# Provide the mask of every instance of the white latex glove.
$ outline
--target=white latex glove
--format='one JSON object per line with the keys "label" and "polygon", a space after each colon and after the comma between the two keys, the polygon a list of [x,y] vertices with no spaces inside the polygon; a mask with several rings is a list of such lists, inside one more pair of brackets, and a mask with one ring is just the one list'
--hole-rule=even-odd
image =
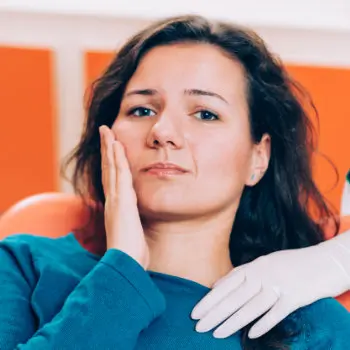
{"label": "white latex glove", "polygon": [[214,337],[224,338],[229,336],[261,316],[265,314],[250,330],[248,336],[252,338],[260,337],[298,308],[305,306],[325,297],[336,297],[350,289],[350,230],[332,239],[315,246],[300,249],[279,251],[259,258],[235,269],[216,283],[213,288],[194,308],[191,315],[193,319],[199,319],[196,329],[199,333],[208,331],[225,321],[214,333]]}

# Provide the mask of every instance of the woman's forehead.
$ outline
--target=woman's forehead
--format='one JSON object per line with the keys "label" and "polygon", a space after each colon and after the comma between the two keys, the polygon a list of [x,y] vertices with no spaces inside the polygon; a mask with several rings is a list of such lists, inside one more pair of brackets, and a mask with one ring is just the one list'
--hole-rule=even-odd
{"label": "woman's forehead", "polygon": [[246,84],[244,72],[239,62],[223,54],[221,50],[212,45],[204,44],[177,44],[175,45],[163,46],[152,49],[144,56],[127,86],[126,90],[126,94],[132,90],[138,90],[153,89],[159,91],[172,91],[179,90],[183,91],[194,90],[200,90],[213,92],[227,99],[238,91],[245,91]]}

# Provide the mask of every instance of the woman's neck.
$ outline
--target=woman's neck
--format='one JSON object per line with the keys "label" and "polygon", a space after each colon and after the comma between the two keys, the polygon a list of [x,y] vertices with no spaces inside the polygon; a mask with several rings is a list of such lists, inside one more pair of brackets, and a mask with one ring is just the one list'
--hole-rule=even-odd
{"label": "woman's neck", "polygon": [[218,225],[217,217],[216,220],[206,220],[206,222],[155,222],[144,224],[145,233],[150,251],[150,263],[148,270],[176,276],[194,281],[210,288],[219,279],[228,273],[233,267],[230,259],[229,248],[229,241],[232,224],[232,220],[228,220]]}

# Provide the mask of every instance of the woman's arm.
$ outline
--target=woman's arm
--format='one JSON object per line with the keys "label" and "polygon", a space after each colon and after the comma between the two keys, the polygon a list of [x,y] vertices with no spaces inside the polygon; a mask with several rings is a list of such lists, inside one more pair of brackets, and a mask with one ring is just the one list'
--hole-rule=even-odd
{"label": "woman's arm", "polygon": [[[67,298],[60,312],[47,324],[37,330],[35,326],[36,321],[30,303],[32,289],[11,253],[4,248],[0,251],[0,286],[5,285],[5,289],[0,291],[0,349],[45,350],[82,348],[87,349],[105,349],[114,348],[126,350],[134,348],[140,332],[148,326],[165,308],[165,299],[145,270],[149,262],[149,251],[138,212],[136,195],[132,183],[132,177],[127,159],[123,147],[108,127],[100,127],[101,143],[101,164],[104,194],[106,199],[104,207],[107,248],[110,248],[88,275],[84,278]],[[28,263],[20,266],[31,266],[31,261],[28,257]],[[48,287],[47,294],[51,293]]]}
{"label": "woman's arm", "polygon": [[260,317],[264,315],[250,330],[249,337],[254,338],[259,337],[267,332],[291,313],[303,306],[308,305],[322,298],[335,297],[350,290],[350,230],[334,238],[312,247],[292,250],[279,251],[255,260],[234,270],[216,283],[213,290],[197,304],[192,313],[192,318],[200,320],[197,325],[197,330],[201,332],[210,330],[225,321],[213,334],[218,337],[227,337]]}
{"label": "woman's arm", "polygon": [[[77,286],[66,300],[61,310],[52,320],[41,328],[36,330],[37,320],[31,307],[31,295],[33,287],[28,278],[28,271],[23,271],[11,250],[4,244],[0,244],[0,251],[0,349],[5,350],[19,349],[23,350],[72,349],[80,348],[89,349],[102,349],[113,348],[129,350],[134,348],[140,332],[148,326],[165,308],[164,297],[152,281],[146,272],[136,261],[121,251],[110,249],[90,272]],[[30,265],[30,259],[28,259],[28,270],[33,269]],[[50,296],[50,288],[46,291]],[[56,287],[51,285],[52,290]]]}

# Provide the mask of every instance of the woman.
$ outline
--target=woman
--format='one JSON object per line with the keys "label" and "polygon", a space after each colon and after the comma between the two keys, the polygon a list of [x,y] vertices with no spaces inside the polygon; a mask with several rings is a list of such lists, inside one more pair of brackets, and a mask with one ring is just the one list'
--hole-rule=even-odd
{"label": "woman", "polygon": [[[95,232],[91,238],[72,234],[56,240],[21,235],[10,237],[1,243],[0,258],[2,265],[0,269],[1,297],[0,349],[165,349],[225,349],[324,348],[343,349],[350,332],[350,318],[346,310],[332,299],[326,299],[298,311],[265,336],[252,340],[248,338],[246,329],[224,339],[217,339],[209,333],[197,333],[190,312],[216,282],[233,268],[273,251],[310,246],[322,241],[322,228],[315,223],[318,216],[335,219],[311,179],[310,158],[313,144],[311,124],[297,97],[299,91],[280,64],[269,52],[260,38],[248,30],[221,23],[212,23],[201,17],[190,16],[169,19],[150,26],[130,39],[120,51],[93,89],[82,139],[72,157],[76,163],[73,182],[78,193],[104,207],[105,236]],[[270,303],[275,302],[277,294],[270,294]]]}

